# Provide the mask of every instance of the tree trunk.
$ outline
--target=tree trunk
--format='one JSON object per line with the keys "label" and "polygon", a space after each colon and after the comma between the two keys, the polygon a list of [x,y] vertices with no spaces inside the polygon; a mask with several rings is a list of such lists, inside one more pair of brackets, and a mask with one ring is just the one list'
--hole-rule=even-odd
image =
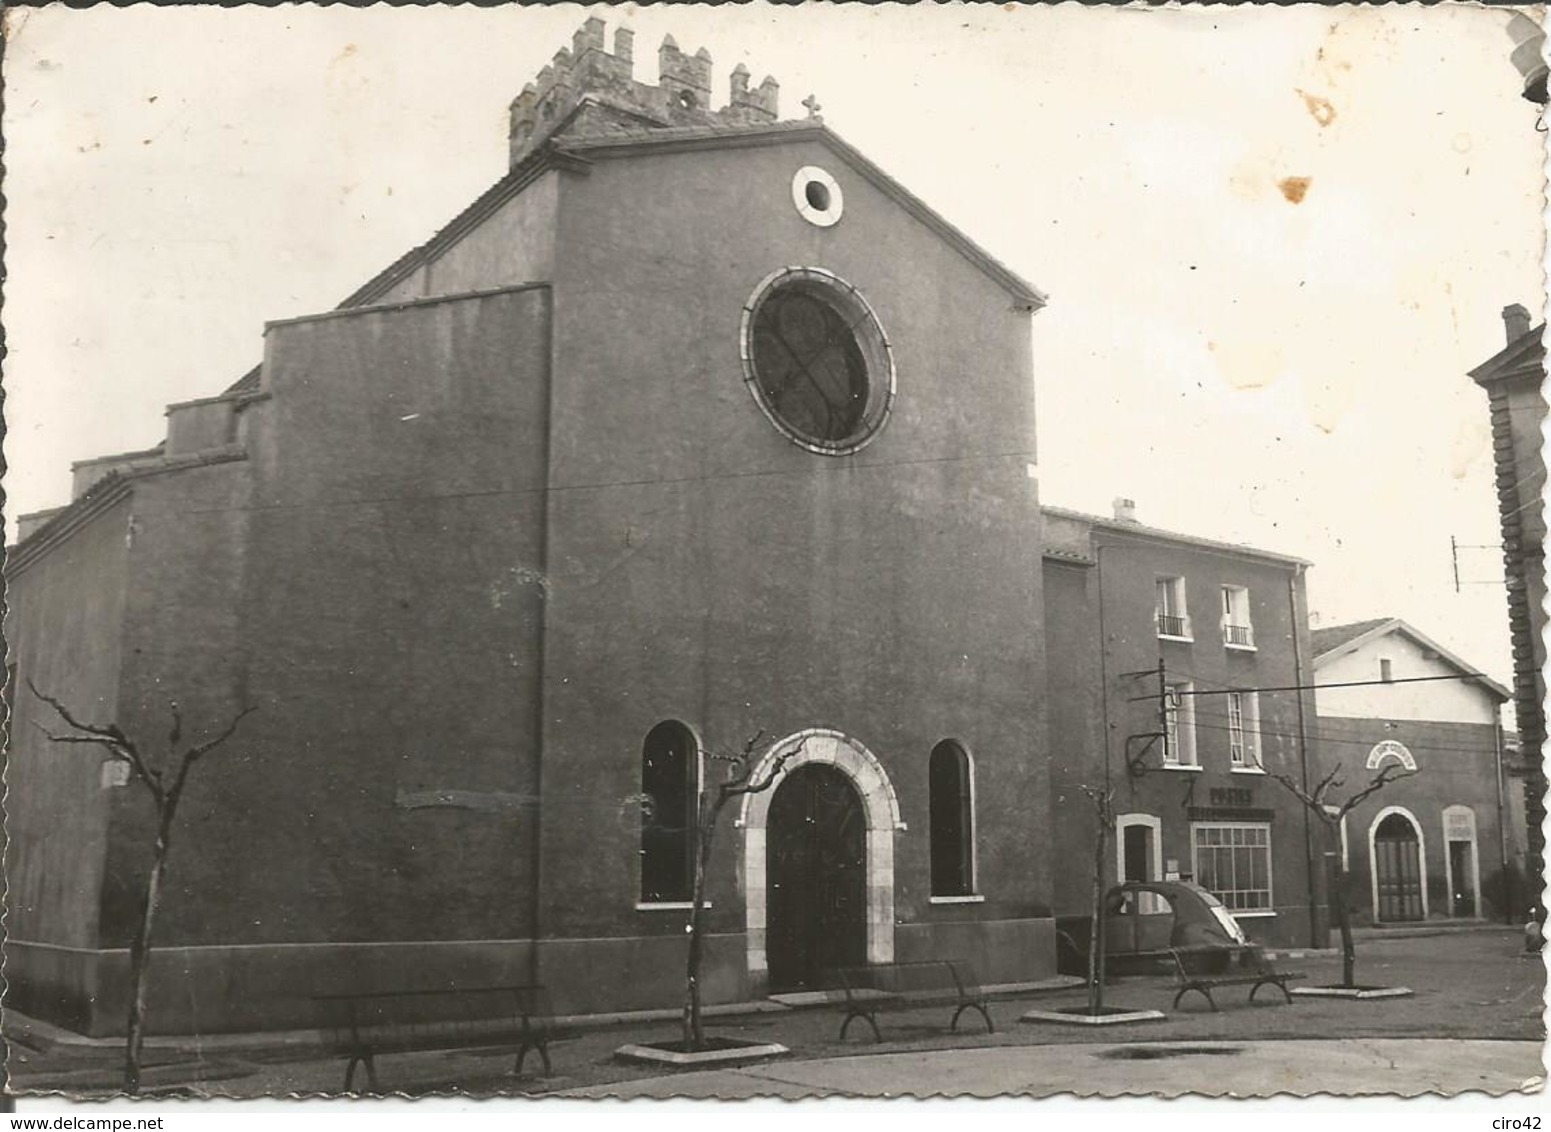
{"label": "tree trunk", "polygon": [[1104,869],[1108,828],[1104,816],[1100,813],[1095,844],[1093,879],[1092,912],[1090,931],[1088,973],[1088,1014],[1096,1017],[1102,1012],[1104,993],[1104,958],[1103,903],[1105,874]]}
{"label": "tree trunk", "polygon": [[138,1094],[140,1086],[140,1064],[144,1033],[146,984],[152,933],[168,851],[171,813],[162,815],[154,850],[153,866],[147,882],[140,921],[130,951],[130,975],[131,979],[125,1063],[125,1092],[130,1095]]}
{"label": "tree trunk", "polygon": [[682,1026],[682,1038],[685,1051],[697,1052],[704,1048],[704,1037],[699,976],[702,953],[702,923],[705,881],[711,855],[716,823],[721,809],[720,803],[703,807],[702,820],[696,825],[697,851],[694,864],[685,993]]}
{"label": "tree trunk", "polygon": [[1332,894],[1332,904],[1340,934],[1342,950],[1343,968],[1342,987],[1351,987],[1355,985],[1355,947],[1346,895],[1349,874],[1338,860]]}

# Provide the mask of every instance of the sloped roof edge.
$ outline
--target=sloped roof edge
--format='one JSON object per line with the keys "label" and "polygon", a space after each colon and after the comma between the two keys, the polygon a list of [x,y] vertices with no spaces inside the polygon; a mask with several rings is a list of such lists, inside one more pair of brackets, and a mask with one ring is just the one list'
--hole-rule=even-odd
{"label": "sloped roof edge", "polygon": [[1402,634],[1424,649],[1433,652],[1445,663],[1471,678],[1471,682],[1478,683],[1501,702],[1508,702],[1512,697],[1507,688],[1483,673],[1446,648],[1400,618],[1388,618],[1380,620],[1364,631],[1322,652],[1317,647],[1313,662],[1316,668],[1353,652],[1374,640],[1394,632]]}
{"label": "sloped roof edge", "polygon": [[1542,322],[1508,344],[1490,358],[1467,373],[1477,384],[1484,384],[1523,372],[1532,372],[1543,368],[1545,355],[1543,339],[1546,324]]}
{"label": "sloped roof edge", "polygon": [[556,143],[563,151],[592,158],[627,156],[640,152],[671,152],[710,148],[783,144],[799,136],[823,143],[887,196],[948,243],[1019,302],[1036,311],[1048,304],[1047,294],[1012,271],[821,121],[799,120],[736,127],[715,126],[644,129],[635,134],[556,139]]}

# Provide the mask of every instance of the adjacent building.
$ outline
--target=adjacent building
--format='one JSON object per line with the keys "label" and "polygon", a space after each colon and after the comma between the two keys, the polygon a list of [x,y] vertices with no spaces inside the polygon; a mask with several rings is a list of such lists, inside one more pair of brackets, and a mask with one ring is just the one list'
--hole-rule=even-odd
{"label": "adjacent building", "polygon": [[1357,918],[1382,925],[1442,917],[1470,919],[1499,918],[1521,908],[1522,847],[1514,842],[1504,771],[1500,709],[1510,698],[1508,690],[1401,619],[1383,618],[1317,629],[1313,633],[1321,776],[1338,769],[1347,787],[1333,795],[1338,802],[1373,779],[1388,764],[1407,772],[1368,798],[1347,817],[1340,850],[1349,872],[1349,902]]}
{"label": "adjacent building", "polygon": [[1076,919],[1090,914],[1092,877],[1084,849],[1096,839],[1095,809],[1083,789],[1113,788],[1116,831],[1110,880],[1188,878],[1217,894],[1253,938],[1273,943],[1309,945],[1321,929],[1309,815],[1277,776],[1304,784],[1315,762],[1308,734],[1314,709],[1308,678],[1311,654],[1305,598],[1305,561],[1294,557],[1152,528],[1137,521],[1133,502],[1118,499],[1112,518],[1044,508],[1045,631],[1048,651],[1052,808],[1056,840],[1070,856],[1054,878],[1057,915]]}
{"label": "adjacent building", "polygon": [[[1545,376],[1544,323],[1532,326],[1528,310],[1515,303],[1503,309],[1506,345],[1468,375],[1488,394],[1514,674],[1513,699],[1519,741],[1518,758],[1510,768],[1521,784],[1528,830],[1527,875],[1535,879],[1543,876],[1546,777],[1542,758],[1545,738],[1546,586],[1544,555],[1545,523],[1543,505],[1546,482],[1542,429],[1548,411],[1542,388]],[[1544,102],[1544,65],[1531,67],[1530,85],[1539,88],[1533,100]],[[1535,43],[1533,64],[1538,64],[1539,40]]]}
{"label": "adjacent building", "polygon": [[[761,773],[789,755],[779,782],[729,814],[712,867],[705,989],[713,1002],[811,986],[832,965],[949,954],[972,959],[988,984],[1035,979],[1054,970],[1044,634],[1030,320],[1042,297],[817,119],[778,121],[776,83],[733,70],[727,106],[712,110],[709,55],[662,43],[657,85],[634,80],[631,37],[591,18],[511,108],[511,170],[468,208],[333,310],[267,325],[262,366],[219,395],[169,407],[167,437],[153,449],[79,464],[73,502],[29,521],[7,564],[15,687],[31,682],[86,716],[159,744],[175,697],[193,735],[255,705],[235,741],[201,765],[186,797],[160,920],[150,1015],[161,1028],[211,1030],[312,1024],[309,996],[327,989],[543,981],[563,1013],[669,1006],[680,1000],[695,791],[723,767],[699,754],[755,746]],[[9,769],[9,1005],[97,1034],[122,1026],[129,937],[149,852],[149,805],[99,754],[50,745],[33,725],[48,709],[19,690]]]}

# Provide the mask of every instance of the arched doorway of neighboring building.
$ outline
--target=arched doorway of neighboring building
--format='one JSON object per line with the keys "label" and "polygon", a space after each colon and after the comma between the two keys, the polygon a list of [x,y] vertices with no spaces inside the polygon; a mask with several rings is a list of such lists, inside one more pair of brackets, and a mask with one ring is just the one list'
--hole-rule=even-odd
{"label": "arched doorway of neighboring building", "polygon": [[1481,914],[1478,847],[1474,812],[1470,807],[1463,805],[1451,805],[1442,811],[1446,850],[1445,863],[1448,890],[1450,895],[1450,916],[1458,918],[1479,918]]}
{"label": "arched doorway of neighboring building", "polygon": [[1413,817],[1402,808],[1392,807],[1378,814],[1370,830],[1370,846],[1373,875],[1375,920],[1390,923],[1422,920],[1426,918],[1425,872],[1420,828]]}
{"label": "arched doorway of neighboring building", "polygon": [[770,804],[767,828],[768,845],[767,940],[770,989],[775,992],[811,989],[831,984],[836,967],[864,965],[867,951],[866,824],[862,801],[847,775],[830,765],[811,763],[797,767],[783,778]]}

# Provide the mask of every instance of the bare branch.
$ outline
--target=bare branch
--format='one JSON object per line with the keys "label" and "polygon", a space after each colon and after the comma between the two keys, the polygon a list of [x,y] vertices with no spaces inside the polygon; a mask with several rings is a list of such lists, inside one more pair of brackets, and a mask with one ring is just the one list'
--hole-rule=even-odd
{"label": "bare branch", "polygon": [[74,717],[66,706],[59,700],[38,689],[29,677],[27,684],[34,695],[52,707],[59,716],[69,725],[79,731],[116,741],[122,737],[117,728],[111,725],[96,725],[83,723]]}
{"label": "bare branch", "polygon": [[33,719],[32,725],[45,735],[49,741],[57,743],[72,743],[105,747],[117,760],[128,761],[127,756],[120,751],[115,741],[109,738],[93,735],[74,736],[70,735],[58,735],[49,731],[41,724]]}
{"label": "bare branch", "polygon": [[28,686],[34,695],[51,706],[64,721],[79,731],[86,732],[84,736],[55,736],[39,726],[52,741],[62,742],[94,743],[107,748],[120,758],[128,762],[139,779],[152,794],[160,807],[163,797],[160,771],[146,764],[136,746],[116,724],[99,725],[85,724],[76,719],[62,702],[38,689],[29,678]]}
{"label": "bare branch", "polygon": [[1343,784],[1343,780],[1339,777],[1341,769],[1341,765],[1338,761],[1330,771],[1317,785],[1312,793],[1312,805],[1322,805],[1325,794],[1331,789],[1337,788]]}
{"label": "bare branch", "polygon": [[231,721],[223,732],[210,740],[189,749],[185,754],[184,758],[187,763],[196,761],[211,750],[223,743],[234,734],[243,718],[257,710],[257,705],[250,705],[242,709]]}
{"label": "bare branch", "polygon": [[178,703],[172,699],[169,704],[172,721],[172,725],[169,735],[168,742],[169,748],[175,748],[181,739],[183,722],[181,713]]}
{"label": "bare branch", "polygon": [[[1341,806],[1335,820],[1339,821],[1367,798],[1384,787],[1387,783],[1411,776],[1416,773],[1396,763],[1389,763],[1379,769],[1378,774],[1361,790],[1356,793]],[[1392,775],[1388,772],[1398,769],[1400,772]]]}
{"label": "bare branch", "polygon": [[180,797],[190,769],[200,758],[226,741],[235,733],[243,718],[257,709],[255,705],[243,707],[231,721],[223,732],[213,738],[186,751],[180,762],[177,774],[168,796],[173,803]]}

